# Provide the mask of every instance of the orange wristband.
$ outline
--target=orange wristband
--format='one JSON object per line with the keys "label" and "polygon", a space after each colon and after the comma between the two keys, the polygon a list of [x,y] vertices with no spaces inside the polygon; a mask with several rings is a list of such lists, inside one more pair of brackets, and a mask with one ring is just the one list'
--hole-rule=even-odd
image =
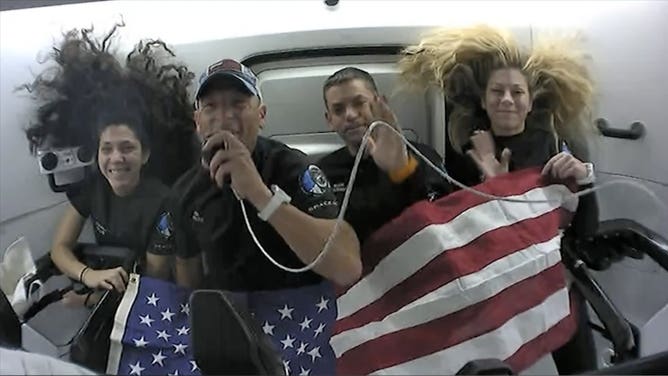
{"label": "orange wristband", "polygon": [[418,162],[413,156],[409,154],[408,157],[408,162],[401,168],[396,170],[389,173],[390,180],[394,183],[401,183],[414,173],[418,166]]}

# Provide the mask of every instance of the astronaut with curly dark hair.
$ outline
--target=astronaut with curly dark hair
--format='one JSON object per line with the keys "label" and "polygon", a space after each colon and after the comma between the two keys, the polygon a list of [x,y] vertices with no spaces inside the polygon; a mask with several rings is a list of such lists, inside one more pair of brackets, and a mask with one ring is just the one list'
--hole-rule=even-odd
{"label": "astronaut with curly dark hair", "polygon": [[151,40],[138,43],[123,61],[109,50],[119,23],[100,42],[92,36],[92,29],[73,30],[66,33],[62,42],[52,50],[51,59],[57,64],[37,76],[33,83],[24,86],[39,104],[36,122],[25,130],[33,153],[44,146],[55,147],[83,146],[95,151],[96,161],[83,181],[67,191],[69,201],[55,234],[50,254],[55,265],[66,275],[93,289],[124,291],[128,276],[123,267],[95,270],[78,260],[73,251],[87,218],[91,219],[98,245],[126,247],[134,251],[139,272],[155,277],[170,278],[170,255],[161,248],[161,236],[167,239],[170,235],[170,218],[163,206],[169,187],[196,159],[194,127],[187,88],[194,76],[185,66],[169,61],[174,55],[164,42]]}

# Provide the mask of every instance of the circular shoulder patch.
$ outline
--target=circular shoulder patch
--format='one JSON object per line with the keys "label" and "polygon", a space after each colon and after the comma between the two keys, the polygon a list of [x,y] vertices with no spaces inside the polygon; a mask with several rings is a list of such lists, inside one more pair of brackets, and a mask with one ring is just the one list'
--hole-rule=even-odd
{"label": "circular shoulder patch", "polygon": [[324,174],[319,167],[313,165],[309,165],[305,171],[300,175],[299,180],[299,184],[302,190],[306,193],[314,195],[320,195],[325,193],[329,189],[330,185],[327,179]]}

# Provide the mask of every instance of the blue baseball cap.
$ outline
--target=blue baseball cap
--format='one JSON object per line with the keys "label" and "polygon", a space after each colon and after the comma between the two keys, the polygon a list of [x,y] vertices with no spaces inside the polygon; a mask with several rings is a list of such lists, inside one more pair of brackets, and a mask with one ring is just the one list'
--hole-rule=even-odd
{"label": "blue baseball cap", "polygon": [[223,59],[209,66],[203,74],[199,78],[197,90],[195,94],[195,101],[199,100],[200,96],[206,89],[208,85],[216,79],[220,79],[222,77],[234,78],[246,88],[250,94],[256,96],[261,99],[260,92],[258,86],[258,80],[256,75],[249,68],[238,62],[232,59]]}

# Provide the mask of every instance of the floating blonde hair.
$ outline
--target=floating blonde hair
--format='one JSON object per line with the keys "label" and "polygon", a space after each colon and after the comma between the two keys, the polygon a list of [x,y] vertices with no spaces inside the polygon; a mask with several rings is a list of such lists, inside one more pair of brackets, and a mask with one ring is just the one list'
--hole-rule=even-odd
{"label": "floating blonde hair", "polygon": [[470,65],[476,75],[476,81],[486,79],[479,74],[485,74],[485,68],[497,65],[508,66],[519,65],[521,61],[519,48],[509,34],[484,25],[469,28],[459,29],[438,29],[426,35],[417,46],[409,46],[404,51],[404,56],[399,62],[400,71],[405,83],[412,87],[423,88],[434,85],[444,88],[453,69],[459,64],[465,64]]}
{"label": "floating blonde hair", "polygon": [[559,137],[576,144],[583,135],[594,131],[593,122],[591,116],[594,94],[594,84],[587,65],[589,57],[580,48],[582,40],[580,36],[542,38],[536,43],[523,69],[530,77],[530,86],[534,93],[534,108],[550,112],[553,116],[554,130]]}
{"label": "floating blonde hair", "polygon": [[403,88],[425,90],[433,86],[440,87],[444,92],[447,102],[452,105],[448,130],[450,142],[458,153],[467,141],[471,131],[482,123],[489,122],[482,108],[480,99],[490,74],[498,68],[512,67],[520,69],[526,77],[534,100],[534,116],[527,117],[527,126],[548,126],[561,138],[569,139],[576,136],[574,131],[592,124],[581,116],[590,109],[593,95],[593,84],[585,62],[585,55],[575,48],[574,39],[544,39],[533,48],[530,55],[522,51],[508,32],[484,25],[458,29],[438,29],[426,35],[418,45],[406,47],[398,64]]}

